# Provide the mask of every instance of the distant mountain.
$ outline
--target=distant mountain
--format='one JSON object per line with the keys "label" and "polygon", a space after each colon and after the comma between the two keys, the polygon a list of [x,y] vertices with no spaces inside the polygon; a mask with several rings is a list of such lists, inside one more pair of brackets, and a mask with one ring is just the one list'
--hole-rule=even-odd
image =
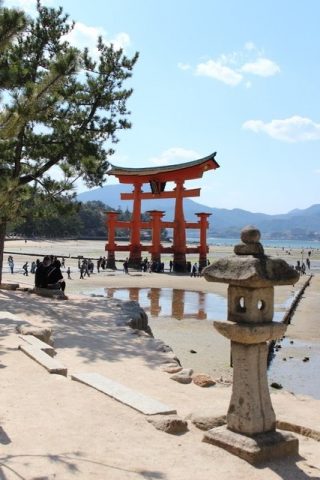
{"label": "distant mountain", "polygon": [[[206,206],[186,198],[184,201],[184,208],[186,220],[191,221],[196,221],[195,213],[202,212],[211,213],[209,233],[216,236],[229,237],[239,236],[239,230],[246,225],[252,224],[259,228],[265,238],[299,238],[320,239],[320,204],[313,205],[306,209],[295,209],[285,214],[271,215],[260,213],[254,213],[240,209],[231,209],[233,210],[213,208]],[[115,209],[119,207],[123,210],[127,209],[132,211],[132,201],[120,201],[120,192],[132,192],[132,185],[119,184],[117,185],[108,185],[103,187],[79,194],[77,199],[82,202],[93,201],[98,200]],[[158,199],[156,200],[144,200],[142,203],[142,211],[156,209],[166,211],[165,219],[171,221],[174,216],[174,199]]]}

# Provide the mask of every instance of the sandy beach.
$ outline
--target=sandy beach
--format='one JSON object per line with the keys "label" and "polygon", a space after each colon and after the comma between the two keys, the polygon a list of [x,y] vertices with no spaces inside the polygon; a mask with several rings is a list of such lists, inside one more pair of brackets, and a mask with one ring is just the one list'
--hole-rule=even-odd
{"label": "sandy beach", "polygon": [[[182,275],[131,272],[125,276],[120,268],[118,272],[105,271],[80,281],[76,259],[66,259],[66,267],[70,265],[73,280],[67,281],[67,301],[43,298],[26,292],[0,291],[0,307],[2,349],[1,364],[2,378],[0,424],[1,458],[0,479],[110,479],[209,479],[213,476],[220,479],[244,479],[249,476],[253,479],[295,479],[320,478],[320,446],[316,440],[299,434],[300,457],[280,460],[256,468],[223,450],[201,442],[204,433],[188,421],[188,431],[183,435],[170,435],[155,429],[141,413],[87,386],[71,380],[73,373],[95,372],[175,408],[180,417],[185,418],[198,411],[222,415],[227,411],[231,390],[230,384],[218,383],[213,387],[204,389],[194,384],[182,385],[170,379],[169,375],[162,368],[174,353],[158,351],[159,340],[171,346],[185,368],[191,368],[197,373],[209,373],[215,378],[231,379],[228,343],[213,330],[214,311],[207,312],[206,319],[185,318],[173,321],[173,317],[148,317],[155,339],[136,334],[134,330],[116,325],[121,313],[117,300],[99,296],[82,295],[115,289],[136,289],[130,294],[136,297],[146,288],[203,292],[218,295],[222,302],[226,295],[226,286],[207,282],[202,278],[192,278]],[[6,243],[5,250],[27,255],[14,255],[16,274],[8,273],[5,254],[3,282],[19,283],[21,287],[33,287],[34,275],[23,276],[21,268],[25,260],[32,260],[31,254],[49,254],[97,258],[103,254],[103,242],[32,242],[15,241]],[[68,369],[68,377],[50,374],[18,349],[20,341],[15,326],[22,321],[38,326],[51,326],[58,358]],[[317,345],[319,341],[317,322],[320,281],[316,271],[288,329],[287,337],[301,343],[304,357],[308,349],[312,365],[314,349],[310,355],[310,343]],[[320,432],[320,401],[306,396],[293,394],[284,390],[272,390],[272,400],[278,419]],[[275,302],[279,311],[285,312],[287,299],[295,295],[305,280],[305,276],[295,286],[277,288]],[[209,252],[211,256],[230,254],[230,247],[218,247]],[[295,344],[281,348],[281,358],[292,356],[286,349]],[[301,252],[292,252],[289,259],[299,258]],[[272,251],[277,256],[282,252]]]}

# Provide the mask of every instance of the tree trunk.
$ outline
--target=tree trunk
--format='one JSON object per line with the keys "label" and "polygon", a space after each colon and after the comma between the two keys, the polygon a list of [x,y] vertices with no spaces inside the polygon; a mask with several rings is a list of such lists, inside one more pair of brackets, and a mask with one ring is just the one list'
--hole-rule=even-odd
{"label": "tree trunk", "polygon": [[2,282],[2,277],[3,261],[4,243],[6,231],[6,221],[0,220],[0,285]]}

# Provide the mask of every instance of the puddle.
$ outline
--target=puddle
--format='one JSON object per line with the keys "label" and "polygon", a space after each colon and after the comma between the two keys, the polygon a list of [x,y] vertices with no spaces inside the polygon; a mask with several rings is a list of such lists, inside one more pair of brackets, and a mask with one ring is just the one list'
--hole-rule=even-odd
{"label": "puddle", "polygon": [[169,288],[107,288],[105,289],[95,290],[94,294],[102,293],[109,298],[116,298],[125,301],[130,300],[138,302],[143,309],[147,312],[149,316],[156,317],[172,318],[179,320],[190,318],[202,320],[209,319],[218,319],[222,320],[226,318],[227,306],[226,298],[214,293],[207,293],[195,291],[181,290]]}
{"label": "puddle", "polygon": [[[124,301],[131,300],[139,302],[140,306],[148,313],[150,325],[156,337],[161,339],[171,346],[184,365],[208,373],[231,372],[230,366],[230,346],[228,341],[212,328],[212,320],[226,320],[227,314],[227,298],[214,293],[183,290],[168,288],[102,288],[84,292],[88,295],[96,295],[119,299]],[[320,345],[315,343],[294,341],[286,337],[280,342],[281,348],[275,353],[268,370],[269,383],[275,382],[281,383],[284,389],[299,394],[310,395],[320,400],[320,383],[316,381],[320,363]],[[274,321],[281,321],[294,298],[293,294],[284,303],[275,305]],[[191,350],[195,350],[199,354],[195,355],[190,354]],[[302,360],[307,356],[311,359],[306,362]]]}
{"label": "puddle", "polygon": [[[181,320],[189,318],[203,320],[226,320],[227,316],[227,299],[224,297],[215,293],[167,288],[131,288],[103,288],[84,292],[88,295],[100,295],[125,301],[130,300],[138,302],[143,309],[147,312],[149,316],[156,318],[173,318],[177,320]],[[281,321],[285,311],[292,301],[291,296],[283,305],[275,305],[274,321]]]}
{"label": "puddle", "polygon": [[[307,395],[320,399],[320,385],[318,381],[318,374],[320,366],[320,345],[316,343],[293,340],[287,337],[280,343],[281,347],[277,352],[271,363],[268,372],[270,383],[275,382],[280,383],[285,390],[298,394]],[[307,357],[309,361],[303,361]]]}

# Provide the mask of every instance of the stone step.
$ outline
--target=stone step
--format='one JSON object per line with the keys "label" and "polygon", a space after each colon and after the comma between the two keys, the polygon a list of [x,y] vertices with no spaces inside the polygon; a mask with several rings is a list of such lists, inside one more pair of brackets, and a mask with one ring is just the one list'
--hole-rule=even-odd
{"label": "stone step", "polygon": [[48,344],[42,341],[33,335],[19,335],[20,340],[21,339],[28,344],[32,345],[37,348],[43,351],[52,357],[56,354],[56,352],[54,348]]}
{"label": "stone step", "polygon": [[121,384],[96,373],[81,373],[71,375],[72,380],[75,380],[85,384],[136,410],[146,415],[167,414],[177,414],[176,410],[160,402],[131,389]]}
{"label": "stone step", "polygon": [[40,296],[51,298],[55,298],[67,300],[68,298],[64,293],[63,291],[58,289],[40,288],[35,287],[32,291],[34,293]]}
{"label": "stone step", "polygon": [[58,374],[62,375],[67,376],[67,368],[62,364],[48,355],[38,348],[32,345],[26,344],[18,346],[23,352],[34,360],[46,369],[50,373]]}

